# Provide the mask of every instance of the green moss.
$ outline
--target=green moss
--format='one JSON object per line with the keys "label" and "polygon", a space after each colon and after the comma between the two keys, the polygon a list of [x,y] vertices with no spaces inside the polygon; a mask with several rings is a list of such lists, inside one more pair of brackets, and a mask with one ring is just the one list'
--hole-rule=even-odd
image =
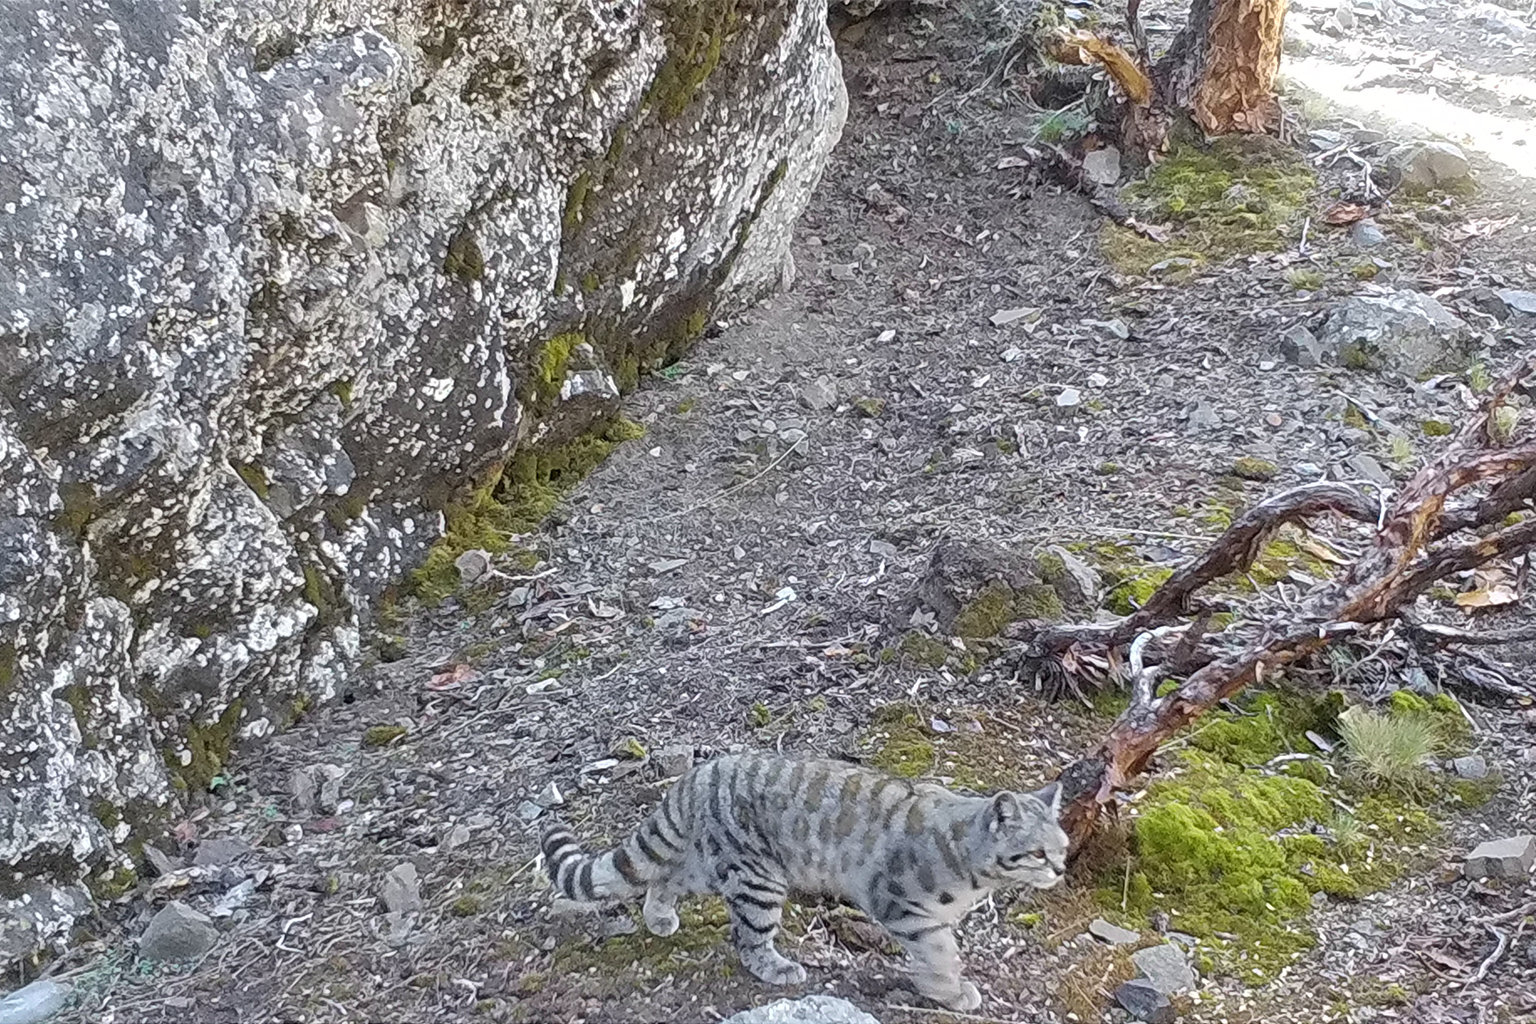
{"label": "green moss", "polygon": [[1229,973],[1250,984],[1263,984],[1316,942],[1305,920],[1315,893],[1350,900],[1385,888],[1417,855],[1414,851],[1435,834],[1436,826],[1425,810],[1376,793],[1359,798],[1354,816],[1344,817],[1334,811],[1333,778],[1319,760],[1290,761],[1279,774],[1257,769],[1282,754],[1311,748],[1304,733],[1335,734],[1343,696],[1277,692],[1255,695],[1241,713],[1221,712],[1206,718],[1190,732],[1187,748],[1174,752],[1176,770],[1147,786],[1132,827],[1132,860],[1128,879],[1124,863],[1104,869],[1097,894],[1102,904],[1119,909],[1123,893],[1133,920],[1160,910],[1169,914],[1174,928],[1200,937],[1211,968]]}
{"label": "green moss", "polygon": [[180,749],[172,748],[165,751],[164,760],[172,776],[182,790],[195,793],[206,792],[227,763],[243,709],[243,701],[238,699],[229,704],[217,720],[210,724],[191,723],[187,726],[184,747],[190,754],[190,761],[184,766]]}
{"label": "green moss", "polygon": [[479,485],[444,509],[446,535],[432,547],[424,561],[411,575],[411,591],[424,601],[434,604],[458,592],[461,578],[454,561],[466,550],[477,549],[498,553],[509,551],[512,535],[534,532],[566,491],[605,459],[617,445],[643,435],[643,427],[620,416],[596,427],[591,433],[548,449],[517,452],[505,465],[488,471]]}
{"label": "green moss", "polygon": [[595,945],[586,939],[571,940],[557,947],[551,955],[549,975],[566,979],[592,978],[591,983],[607,989],[620,984],[631,991],[636,977],[651,977],[666,974],[687,976],[709,969],[731,956],[728,939],[729,915],[723,902],[717,896],[704,899],[685,899],[677,908],[681,926],[672,936],[656,937],[641,926],[632,934],[613,937]]}
{"label": "green moss", "polygon": [[269,496],[269,483],[265,472],[262,467],[253,462],[231,463],[236,472],[258,498],[266,502]]}
{"label": "green moss", "polygon": [[1320,291],[1324,284],[1324,277],[1321,271],[1310,269],[1294,268],[1286,272],[1286,281],[1296,291]]}
{"label": "green moss", "polygon": [[136,887],[140,876],[130,867],[117,867],[103,874],[93,875],[87,879],[87,887],[97,901],[103,903],[110,902],[124,895]]}
{"label": "green moss", "polygon": [[305,564],[302,569],[304,580],[304,599],[319,611],[318,621],[323,624],[333,624],[342,618],[343,610],[340,599],[334,584],[327,573],[320,567],[312,564]]}
{"label": "green moss", "polygon": [[369,727],[363,734],[362,741],[364,747],[379,748],[387,746],[406,734],[407,730],[404,726],[382,724]]}
{"label": "green moss", "polygon": [[1344,708],[1344,697],[1336,692],[1322,695],[1271,692],[1255,695],[1241,716],[1225,712],[1205,718],[1189,737],[1189,745],[1231,764],[1245,766],[1264,765],[1278,755],[1313,748],[1304,735],[1309,730],[1324,736],[1337,735],[1337,718]]}
{"label": "green moss", "polygon": [[914,629],[904,634],[897,647],[898,656],[902,657],[919,666],[935,669],[943,667],[947,662],[951,653],[949,647],[920,630]]}
{"label": "green moss", "polygon": [[576,346],[586,341],[581,333],[567,332],[552,337],[542,345],[533,366],[532,395],[536,408],[546,412],[558,399],[564,383],[571,355]]}
{"label": "green moss", "polygon": [[589,294],[593,294],[599,291],[600,283],[597,273],[588,271],[581,279],[581,288],[584,293]]}
{"label": "green moss", "polygon": [[[1313,578],[1321,579],[1331,575],[1329,565],[1316,556],[1303,549],[1297,541],[1298,534],[1292,528],[1281,530],[1277,537],[1265,545],[1245,575],[1261,586],[1267,586],[1287,578],[1292,571],[1299,571]],[[1234,583],[1240,588],[1245,580]]]}
{"label": "green moss", "polygon": [[697,400],[693,398],[688,398],[680,401],[673,407],[673,413],[677,415],[686,415],[692,411],[697,407]]}
{"label": "green moss", "polygon": [[339,399],[344,409],[348,409],[352,406],[354,391],[354,382],[349,379],[340,379],[331,383],[328,389],[330,393]]}
{"label": "green moss", "polygon": [[895,704],[882,707],[875,717],[870,742],[874,748],[868,762],[875,768],[903,778],[914,778],[930,773],[935,766],[935,753],[930,734],[917,711],[909,705]]}
{"label": "green moss", "polygon": [[1284,248],[1316,185],[1315,173],[1299,153],[1267,137],[1244,135],[1218,138],[1207,147],[1188,142],[1178,145],[1152,168],[1145,179],[1127,189],[1127,196],[1143,220],[1172,223],[1176,230],[1172,243],[1164,247],[1122,228],[1105,232],[1100,241],[1108,258],[1122,271],[1144,273],[1151,264],[1176,256],[1202,261]]}
{"label": "green moss", "polygon": [[1379,274],[1380,270],[1374,263],[1368,262],[1362,262],[1354,265],[1351,269],[1351,274],[1355,279],[1365,281],[1372,280]]}
{"label": "green moss", "polygon": [[1245,456],[1238,459],[1233,465],[1232,472],[1235,476],[1247,480],[1263,482],[1273,479],[1278,474],[1278,466],[1272,461],[1251,456]]}
{"label": "green moss", "polygon": [[469,917],[477,915],[483,911],[483,901],[477,896],[466,894],[457,898],[449,907],[450,913],[457,917]]}
{"label": "green moss", "polygon": [[574,233],[582,224],[588,196],[592,183],[591,171],[583,171],[573,182],[568,192],[562,219],[562,225],[567,235]]}
{"label": "green moss", "polygon": [[443,268],[445,273],[468,284],[483,279],[485,272],[485,258],[478,242],[470,228],[466,225],[458,231],[450,241],[444,261]]}
{"label": "green moss", "polygon": [[1172,574],[1173,570],[1165,567],[1149,566],[1139,572],[1125,574],[1109,588],[1103,606],[1115,614],[1128,615],[1141,608]]}
{"label": "green moss", "polygon": [[861,396],[853,400],[852,407],[862,417],[872,419],[880,418],[885,413],[886,403],[884,399],[868,396]]}
{"label": "green moss", "polygon": [[653,0],[653,6],[660,11],[667,44],[667,54],[643,100],[643,106],[655,110],[663,121],[675,120],[691,105],[704,83],[719,64],[724,43],[739,22],[738,3],[731,0]]}
{"label": "green moss", "polygon": [[62,507],[54,522],[55,528],[71,536],[78,542],[85,538],[88,525],[99,514],[99,505],[95,486],[89,482],[65,481],[57,485]]}
{"label": "green moss", "polygon": [[13,640],[0,641],[0,700],[8,697],[14,687],[18,662],[17,650]]}
{"label": "green moss", "polygon": [[1014,599],[1013,590],[1004,584],[994,582],[989,584],[956,614],[953,624],[953,634],[969,639],[994,637],[1012,618]]}

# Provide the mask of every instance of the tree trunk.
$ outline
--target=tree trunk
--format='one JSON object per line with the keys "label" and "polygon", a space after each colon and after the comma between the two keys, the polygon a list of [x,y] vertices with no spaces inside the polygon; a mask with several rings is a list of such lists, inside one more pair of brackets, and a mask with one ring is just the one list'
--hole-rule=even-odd
{"label": "tree trunk", "polygon": [[1153,72],[1162,106],[1169,110],[1187,112],[1207,135],[1268,132],[1279,124],[1280,110],[1273,91],[1280,60],[1287,0],[1193,0],[1188,22]]}

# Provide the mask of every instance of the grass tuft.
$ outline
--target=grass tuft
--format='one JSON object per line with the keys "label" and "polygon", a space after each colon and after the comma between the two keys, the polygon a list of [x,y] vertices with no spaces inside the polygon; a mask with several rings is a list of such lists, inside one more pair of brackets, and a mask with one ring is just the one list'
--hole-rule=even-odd
{"label": "grass tuft", "polygon": [[1426,765],[1441,745],[1441,738],[1433,721],[1417,715],[1387,715],[1356,708],[1340,716],[1339,729],[1344,740],[1347,761],[1363,782],[1372,789],[1385,790],[1409,797],[1421,795],[1428,786],[1429,780]]}

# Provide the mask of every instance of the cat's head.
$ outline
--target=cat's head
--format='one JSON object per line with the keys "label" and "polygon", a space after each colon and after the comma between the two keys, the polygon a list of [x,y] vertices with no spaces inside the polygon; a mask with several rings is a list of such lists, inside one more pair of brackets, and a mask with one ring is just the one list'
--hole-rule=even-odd
{"label": "cat's head", "polygon": [[1058,823],[1061,806],[1061,790],[1058,783],[1052,783],[1040,790],[1027,793],[999,792],[976,819],[979,833],[972,848],[974,866],[978,874],[1006,884],[1025,884],[1038,888],[1048,888],[1057,884],[1064,874],[1070,840]]}

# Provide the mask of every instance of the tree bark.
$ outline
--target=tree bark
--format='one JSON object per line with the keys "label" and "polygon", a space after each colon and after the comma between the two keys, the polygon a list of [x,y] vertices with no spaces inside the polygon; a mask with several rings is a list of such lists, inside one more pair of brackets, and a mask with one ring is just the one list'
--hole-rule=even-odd
{"label": "tree bark", "polygon": [[1279,124],[1280,110],[1273,90],[1280,60],[1287,0],[1193,0],[1188,22],[1153,72],[1161,105],[1168,110],[1187,112],[1208,135],[1268,132]]}

